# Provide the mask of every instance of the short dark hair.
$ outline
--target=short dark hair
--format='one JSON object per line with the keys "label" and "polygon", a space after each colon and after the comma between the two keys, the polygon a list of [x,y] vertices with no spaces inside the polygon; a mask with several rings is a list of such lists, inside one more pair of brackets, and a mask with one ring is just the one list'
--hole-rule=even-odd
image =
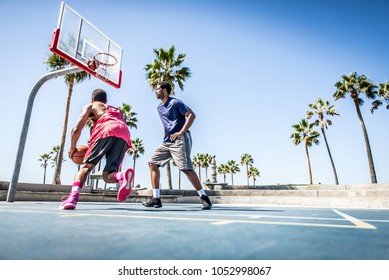
{"label": "short dark hair", "polygon": [[159,84],[158,82],[158,87],[159,85],[162,89],[166,89],[168,94],[170,95],[172,87],[170,83],[168,82],[160,82]]}
{"label": "short dark hair", "polygon": [[105,103],[107,103],[107,96],[106,92],[102,89],[95,89],[92,94],[92,99],[93,101],[97,101]]}

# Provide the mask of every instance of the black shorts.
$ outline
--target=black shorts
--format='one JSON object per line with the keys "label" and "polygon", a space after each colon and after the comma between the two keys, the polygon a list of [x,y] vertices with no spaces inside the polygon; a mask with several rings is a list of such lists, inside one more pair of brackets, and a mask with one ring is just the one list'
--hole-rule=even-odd
{"label": "black shorts", "polygon": [[103,171],[108,171],[109,173],[118,171],[120,167],[126,153],[128,145],[126,141],[120,138],[115,137],[110,137],[104,138],[97,141],[92,148],[90,157],[84,159],[84,163],[89,164],[97,165],[101,161],[104,156],[106,157],[106,163],[105,167]]}

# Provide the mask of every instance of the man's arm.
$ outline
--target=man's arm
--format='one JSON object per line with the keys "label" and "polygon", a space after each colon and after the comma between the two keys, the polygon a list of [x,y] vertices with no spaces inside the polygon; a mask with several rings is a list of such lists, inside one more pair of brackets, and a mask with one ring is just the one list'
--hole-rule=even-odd
{"label": "man's arm", "polygon": [[80,137],[83,128],[84,128],[92,110],[92,104],[88,104],[83,108],[81,113],[78,118],[72,130],[71,131],[71,142],[68,154],[70,159],[76,148],[76,145]]}
{"label": "man's arm", "polygon": [[173,141],[180,137],[187,132],[192,125],[196,117],[195,113],[191,110],[189,110],[185,113],[186,119],[186,120],[184,125],[180,131],[170,135],[170,140]]}

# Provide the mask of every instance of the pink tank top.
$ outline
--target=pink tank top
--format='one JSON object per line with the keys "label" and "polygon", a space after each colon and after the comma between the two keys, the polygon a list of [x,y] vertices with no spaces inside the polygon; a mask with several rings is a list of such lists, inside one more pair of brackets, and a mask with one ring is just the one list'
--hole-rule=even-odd
{"label": "pink tank top", "polygon": [[131,143],[130,132],[121,112],[118,108],[109,105],[105,105],[106,107],[106,112],[94,123],[94,127],[92,130],[90,138],[90,148],[97,140],[113,136],[120,138],[126,141],[130,149],[132,145]]}

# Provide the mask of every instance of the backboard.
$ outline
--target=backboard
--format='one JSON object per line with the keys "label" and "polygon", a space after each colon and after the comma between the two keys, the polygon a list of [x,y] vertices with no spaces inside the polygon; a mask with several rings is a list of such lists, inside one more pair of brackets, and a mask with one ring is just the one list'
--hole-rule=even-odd
{"label": "backboard", "polygon": [[[122,75],[121,66],[123,49],[114,42],[64,2],[62,2],[60,12],[58,24],[57,28],[54,30],[50,47],[51,51],[94,76],[115,87],[120,89]],[[95,59],[99,63],[94,63]]]}

